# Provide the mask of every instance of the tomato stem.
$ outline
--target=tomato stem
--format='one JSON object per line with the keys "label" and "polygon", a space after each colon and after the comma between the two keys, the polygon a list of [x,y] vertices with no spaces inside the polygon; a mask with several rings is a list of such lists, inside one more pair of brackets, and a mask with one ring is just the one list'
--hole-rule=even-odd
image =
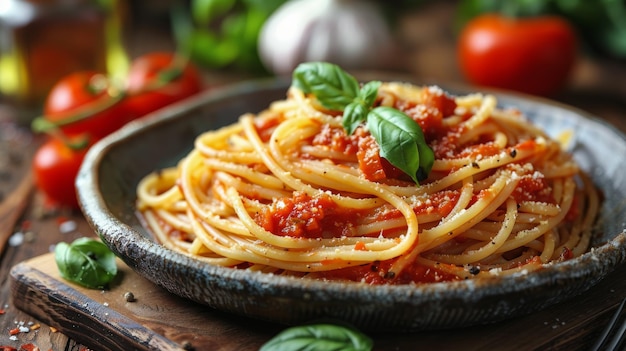
{"label": "tomato stem", "polygon": [[87,134],[82,134],[78,136],[70,138],[65,135],[57,126],[46,131],[47,134],[63,142],[64,145],[73,150],[76,151],[82,150],[88,147],[90,139]]}
{"label": "tomato stem", "polygon": [[78,108],[66,118],[55,121],[51,121],[44,116],[40,116],[34,119],[31,125],[32,130],[36,132],[47,132],[56,128],[71,124],[88,118],[94,114],[105,110],[113,106],[122,101],[127,94],[120,90],[117,90],[113,93],[110,92],[102,97]]}
{"label": "tomato stem", "polygon": [[[41,133],[47,133],[53,135],[58,136],[62,133],[59,127],[69,125],[91,117],[95,114],[103,111],[119,103],[127,97],[136,95],[160,89],[180,77],[183,73],[188,61],[187,56],[176,55],[171,64],[165,69],[159,72],[155,78],[142,89],[131,93],[118,87],[113,87],[108,89],[106,94],[98,99],[86,104],[67,114],[66,118],[60,119],[55,121],[51,121],[43,116],[36,117],[31,124],[31,128],[34,132]],[[74,143],[68,142],[68,146]]]}
{"label": "tomato stem", "polygon": [[164,69],[159,72],[154,79],[141,90],[136,92],[131,95],[137,95],[141,93],[157,90],[163,87],[182,76],[184,72],[184,70],[188,63],[188,57],[183,55],[176,55],[172,60],[171,64]]}

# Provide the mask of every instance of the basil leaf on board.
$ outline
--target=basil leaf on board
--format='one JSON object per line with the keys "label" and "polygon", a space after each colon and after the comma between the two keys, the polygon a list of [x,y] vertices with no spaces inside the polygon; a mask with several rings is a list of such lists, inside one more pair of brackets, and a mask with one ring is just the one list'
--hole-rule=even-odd
{"label": "basil leaf on board", "polygon": [[359,83],[355,78],[344,71],[336,65],[324,62],[301,63],[293,72],[293,84],[303,92],[313,94],[324,107],[336,111],[343,111],[345,107],[351,103],[357,98],[359,91]]}
{"label": "basil leaf on board", "polygon": [[408,116],[400,111],[390,107],[377,107],[368,113],[367,126],[370,132],[379,145],[380,151],[380,155],[386,159],[393,165],[403,171],[419,184],[417,174],[420,164],[420,155],[418,147],[418,143],[422,143],[425,145],[423,134],[419,125]]}
{"label": "basil leaf on board", "polygon": [[55,258],[60,274],[63,278],[89,288],[100,289],[105,287],[117,275],[117,268],[114,253],[104,244],[98,240],[87,238],[80,238],[75,240],[70,244],[62,242],[58,243],[55,248]]}
{"label": "basil leaf on board", "polygon": [[277,335],[262,346],[259,351],[346,351],[370,351],[373,347],[373,342],[369,337],[354,329],[346,327],[330,324],[315,324],[288,328]]}

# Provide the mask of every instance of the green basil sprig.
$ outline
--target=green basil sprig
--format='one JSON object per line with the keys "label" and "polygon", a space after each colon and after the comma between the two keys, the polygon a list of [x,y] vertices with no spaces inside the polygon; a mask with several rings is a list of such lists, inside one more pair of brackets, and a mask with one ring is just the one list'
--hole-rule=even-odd
{"label": "green basil sprig", "polygon": [[62,277],[78,284],[89,288],[100,289],[105,287],[117,275],[117,268],[114,254],[106,245],[99,241],[85,237],[74,240],[71,244],[61,242],[56,245],[55,250],[55,259],[60,273]]}
{"label": "green basil sprig", "polygon": [[432,150],[426,143],[421,126],[404,113],[394,108],[380,106],[373,108],[381,82],[377,81],[368,82],[361,87],[356,79],[336,65],[325,62],[310,62],[301,64],[294,70],[292,84],[306,94],[313,94],[322,106],[330,110],[343,112],[342,125],[348,134],[352,134],[358,126],[364,123],[380,147],[380,155],[412,178],[415,183],[426,179],[432,168],[434,161],[434,154]]}
{"label": "green basil sprig", "polygon": [[354,351],[370,351],[373,347],[373,340],[356,329],[330,324],[314,324],[288,328],[277,335],[262,346],[259,351],[325,351],[329,350]]}

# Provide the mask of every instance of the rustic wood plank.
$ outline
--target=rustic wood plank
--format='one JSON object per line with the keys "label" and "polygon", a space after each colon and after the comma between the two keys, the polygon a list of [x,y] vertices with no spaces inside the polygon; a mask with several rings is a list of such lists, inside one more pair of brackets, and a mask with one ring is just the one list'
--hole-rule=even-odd
{"label": "rustic wood plank", "polygon": [[[197,345],[194,350],[255,350],[269,337],[263,332],[266,326],[246,331],[245,324],[253,325],[250,320],[240,320],[236,317],[220,313],[172,295],[137,275],[119,260],[118,265],[120,271],[118,282],[108,290],[96,290],[86,289],[63,280],[56,269],[53,254],[46,254],[15,266],[11,272],[13,301],[15,305],[76,340],[97,350],[181,350],[184,344]],[[127,302],[123,295],[130,290],[135,296],[136,302]]]}
{"label": "rustic wood plank", "polygon": [[[11,272],[13,301],[15,305],[61,331],[72,338],[97,350],[135,349],[140,350],[182,350],[185,343],[197,350],[256,350],[284,327],[219,312],[172,295],[139,276],[119,260],[120,276],[110,290],[94,290],[82,288],[60,278],[52,254],[46,254],[16,265]],[[371,335],[375,341],[376,350],[395,350],[415,347],[474,350],[494,349],[503,350],[536,349],[567,350],[585,350],[592,344],[602,326],[608,319],[612,310],[626,294],[626,268],[621,268],[587,293],[567,302],[558,304],[538,313],[495,324],[455,330],[402,334]],[[130,291],[136,296],[136,302],[126,302],[124,294]]]}
{"label": "rustic wood plank", "polygon": [[13,231],[18,220],[23,213],[33,192],[34,187],[32,171],[28,171],[15,190],[11,192],[7,198],[0,202],[0,252],[3,252],[8,239],[13,233]]}
{"label": "rustic wood plank", "polygon": [[127,350],[131,349],[144,350],[182,350],[179,346],[147,329],[115,311],[108,309],[102,304],[92,300],[86,296],[79,293],[71,287],[58,281],[36,269],[32,269],[26,265],[17,265],[11,272],[19,283],[13,285],[14,304],[19,308],[39,317],[43,321],[57,328],[65,334],[78,340],[89,340],[86,344],[95,349],[102,350]]}

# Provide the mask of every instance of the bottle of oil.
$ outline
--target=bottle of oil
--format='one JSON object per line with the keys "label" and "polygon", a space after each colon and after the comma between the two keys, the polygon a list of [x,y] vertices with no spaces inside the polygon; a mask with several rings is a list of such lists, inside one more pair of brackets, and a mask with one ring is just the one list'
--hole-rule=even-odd
{"label": "bottle of oil", "polygon": [[111,74],[125,70],[127,63],[122,41],[122,25],[117,0],[0,0],[0,97],[2,101],[8,101],[25,109],[35,110],[40,107],[51,87],[63,76],[75,71],[84,70],[94,70]]}

